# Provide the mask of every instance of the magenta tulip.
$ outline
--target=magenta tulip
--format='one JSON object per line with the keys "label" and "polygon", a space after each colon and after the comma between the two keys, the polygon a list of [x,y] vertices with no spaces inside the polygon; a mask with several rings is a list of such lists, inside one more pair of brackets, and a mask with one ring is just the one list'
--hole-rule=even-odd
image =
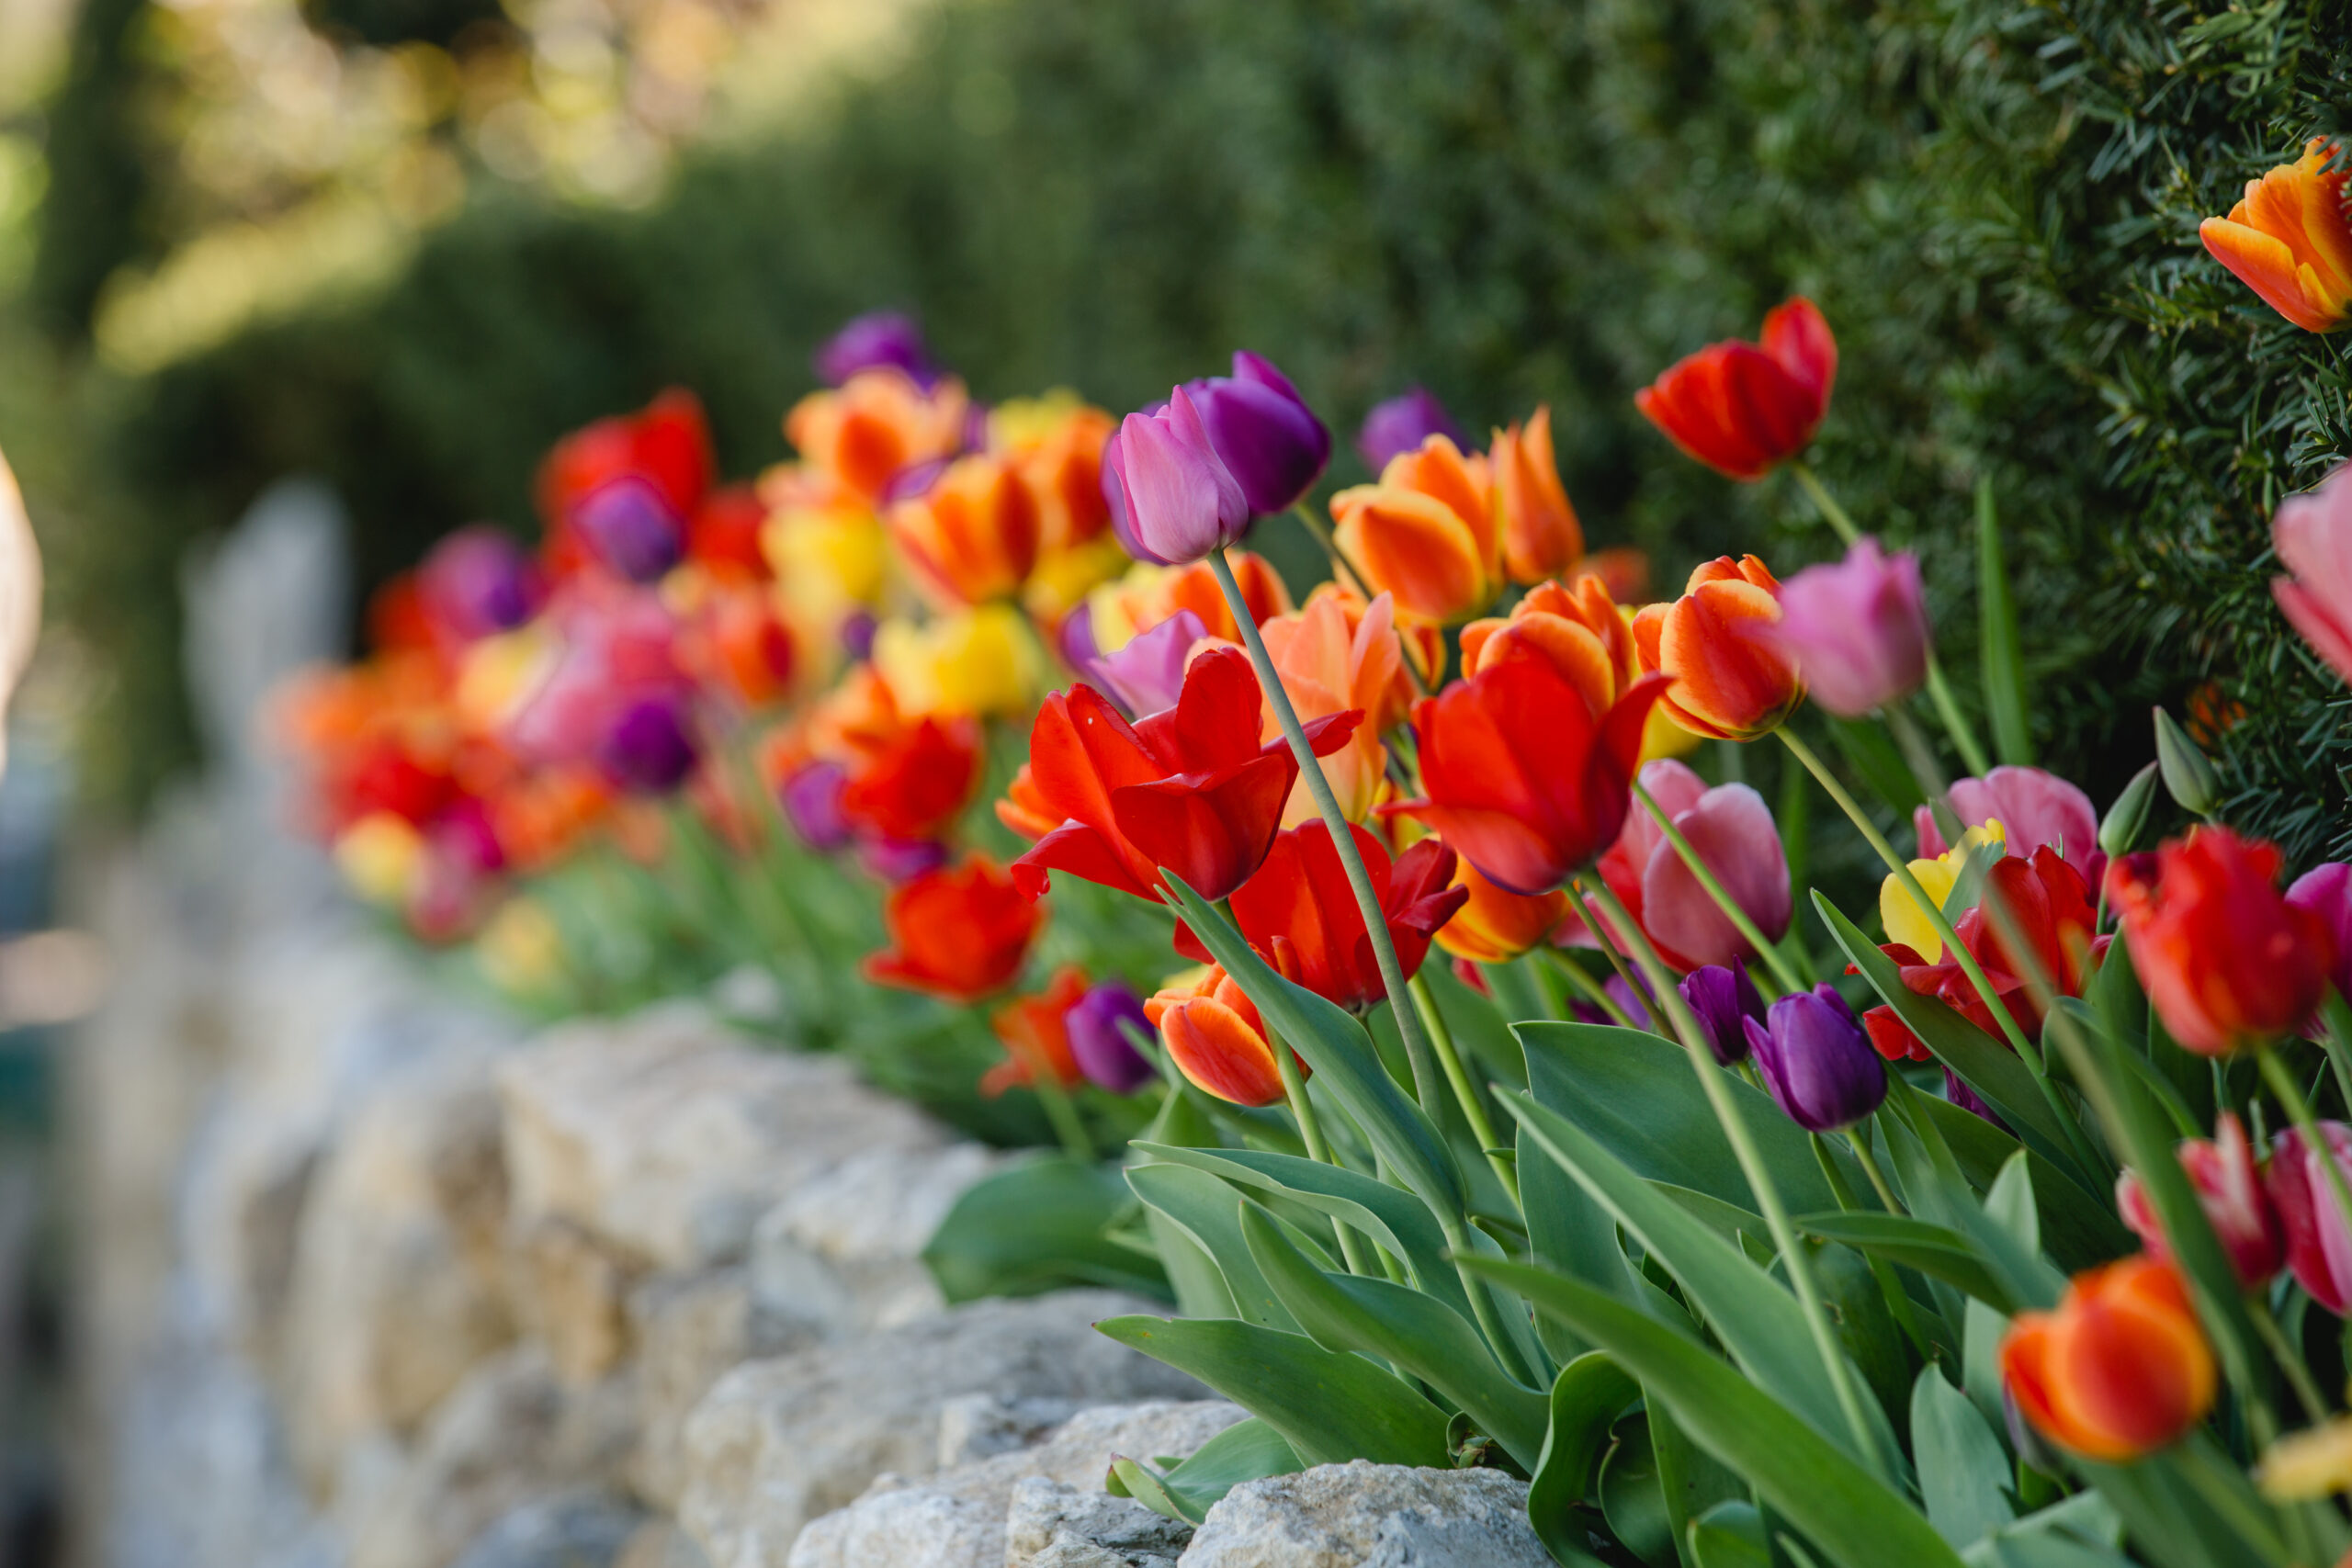
{"label": "magenta tulip", "polygon": [[2335,942],[2335,961],[2329,979],[2340,994],[2352,998],[2352,864],[2333,863],[2314,868],[2291,884],[2285,897],[2288,903],[2320,915]]}
{"label": "magenta tulip", "polygon": [[1252,519],[1248,499],[1212,446],[1193,396],[1180,386],[1166,405],[1153,412],[1129,413],[1105,446],[1102,480],[1115,535],[1132,556],[1159,564],[1182,564],[1200,559],[1238,541]]}
{"label": "magenta tulip", "polygon": [[1929,637],[1918,562],[1908,551],[1884,556],[1874,538],[1859,539],[1842,561],[1808,567],[1784,581],[1780,590],[1781,619],[1772,631],[1773,639],[1794,657],[1815,703],[1844,717],[1860,717],[1917,690],[1926,678]]}
{"label": "magenta tulip", "polygon": [[[1707,787],[1695,773],[1677,761],[1649,762],[1641,772],[1641,782],[1734,901],[1768,940],[1777,941],[1787,931],[1792,914],[1792,895],[1786,859],[1772,813],[1754,788],[1737,784]],[[1652,938],[1686,969],[1756,957],[1756,952],[1645,810],[1637,805],[1629,814],[1622,845],[1639,881],[1641,923]]]}
{"label": "magenta tulip", "polygon": [[1131,1093],[1157,1077],[1151,1063],[1136,1051],[1128,1035],[1150,1041],[1156,1033],[1135,990],[1118,980],[1108,980],[1093,986],[1063,1015],[1072,1055],[1087,1079],[1116,1093]]}
{"label": "magenta tulip", "polygon": [[2273,547],[2290,574],[2273,580],[2273,593],[2285,616],[2324,662],[2347,682],[2352,682],[2352,465],[2337,468],[2313,491],[2290,498],[2280,505],[2272,522]]}
{"label": "magenta tulip", "polygon": [[[2267,1282],[2286,1260],[2286,1240],[2278,1212],[2265,1187],[2245,1129],[2233,1112],[2222,1111],[2218,1119],[2215,1140],[2186,1140],[2176,1152],[2211,1224],[2228,1253],[2242,1285],[2251,1291]],[[2139,1174],[2128,1168],[2117,1179],[2117,1208],[2126,1225],[2139,1236],[2151,1255],[2165,1260],[2173,1257],[2170,1246]]]}
{"label": "magenta tulip", "polygon": [[1188,657],[1194,646],[1210,634],[1198,615],[1189,609],[1179,609],[1175,615],[1131,638],[1123,648],[1096,660],[1095,671],[1115,698],[1137,719],[1174,707],[1182,690]]}
{"label": "magenta tulip", "polygon": [[438,629],[460,641],[469,642],[517,627],[537,613],[545,586],[530,556],[514,537],[489,525],[477,525],[456,531],[435,546],[417,570],[418,592],[427,616]]}
{"label": "magenta tulip", "polygon": [[[2294,1128],[2278,1134],[2263,1183],[2280,1222],[2289,1269],[2312,1299],[2329,1312],[2342,1317],[2352,1296],[2352,1228],[2347,1226],[2319,1155]],[[2339,1170],[2352,1175],[2352,1128],[2333,1120],[2319,1123]]]}

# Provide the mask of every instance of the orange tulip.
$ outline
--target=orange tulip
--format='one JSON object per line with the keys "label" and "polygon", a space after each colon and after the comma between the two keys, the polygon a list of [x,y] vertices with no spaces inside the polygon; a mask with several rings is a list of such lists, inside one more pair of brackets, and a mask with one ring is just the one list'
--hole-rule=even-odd
{"label": "orange tulip", "polygon": [[1071,1044],[1066,1016],[1089,991],[1086,973],[1073,964],[1057,970],[1046,991],[1011,1002],[991,1014],[991,1029],[1007,1052],[1007,1059],[987,1071],[980,1082],[981,1092],[991,1099],[1016,1086],[1036,1084],[1040,1072],[1048,1072],[1060,1086],[1070,1089],[1086,1081]]}
{"label": "orange tulip", "polygon": [[2002,1375],[2019,1411],[2037,1431],[2064,1447],[2096,1461],[2124,1463],[2167,1447],[2196,1427],[2212,1404],[2217,1384],[2215,1363],[2180,1277],[2171,1265],[2143,1256],[2093,1269],[2075,1278],[2054,1313],[2019,1313],[1998,1351]]}
{"label": "orange tulip", "polygon": [[1574,570],[1583,555],[1583,537],[1577,517],[1565,492],[1554,452],[1548,406],[1541,406],[1527,422],[1493,434],[1490,459],[1495,507],[1500,517],[1506,570],[1513,581],[1531,584]]}
{"label": "orange tulip", "polygon": [[1748,740],[1768,733],[1783,722],[1804,699],[1805,687],[1792,656],[1778,647],[1769,633],[1781,618],[1777,581],[1761,560],[1751,555],[1736,561],[1727,556],[1702,565],[1693,572],[1681,600],[1644,607],[1633,626],[1642,670],[1668,673],[1675,681],[1658,705],[1685,728],[1711,738]]}
{"label": "orange tulip", "polygon": [[885,908],[885,924],[891,946],[866,958],[863,971],[868,980],[967,1004],[1003,987],[1017,975],[1044,917],[1038,906],[1016,888],[1006,873],[987,856],[973,854],[958,865],[923,873],[894,889]]}
{"label": "orange tulip", "polygon": [[1102,489],[1101,470],[1104,446],[1117,423],[1101,409],[1080,406],[1041,437],[1014,444],[1008,455],[1034,497],[1040,521],[1040,543],[1046,552],[1065,550],[1100,536],[1109,528],[1110,512]]}
{"label": "orange tulip", "polygon": [[1460,637],[1464,674],[1476,675],[1512,657],[1536,657],[1547,660],[1580,690],[1606,694],[1608,702],[1636,679],[1642,671],[1634,634],[1600,576],[1587,571],[1571,587],[1554,581],[1538,584],[1523,596],[1508,617],[1481,619],[1464,627]]}
{"label": "orange tulip", "polygon": [[964,445],[968,400],[961,381],[946,377],[927,389],[896,368],[876,367],[860,371],[837,389],[813,393],[800,400],[786,417],[785,433],[809,467],[850,497],[869,505],[877,503],[894,479],[908,467],[952,456]]}
{"label": "orange tulip", "polygon": [[[1363,821],[1377,802],[1385,780],[1386,755],[1381,738],[1403,719],[1413,695],[1404,675],[1401,648],[1394,628],[1392,603],[1385,593],[1364,609],[1328,584],[1312,595],[1305,612],[1272,617],[1261,629],[1269,652],[1301,722],[1357,708],[1364,715],[1348,743],[1324,760],[1323,769],[1349,821]],[[1283,817],[1283,827],[1296,827],[1317,816],[1317,807],[1303,777],[1293,788]],[[1270,701],[1261,715],[1263,736],[1271,740],[1281,734]]]}
{"label": "orange tulip", "polygon": [[945,610],[1015,595],[1036,563],[1042,526],[1035,496],[1009,462],[994,457],[971,456],[953,461],[923,493],[893,505],[886,519],[890,537],[924,595]]}
{"label": "orange tulip", "polygon": [[[1109,613],[1097,615],[1097,636],[1117,629],[1102,642],[1103,652],[1113,651],[1128,638],[1159,625],[1183,609],[1198,615],[1209,637],[1238,645],[1241,633],[1212,570],[1204,560],[1179,568],[1139,566],[1103,592],[1102,602]],[[1248,552],[1228,552],[1228,560],[1255,622],[1261,626],[1272,616],[1290,613],[1295,606],[1282,578],[1262,557]]]}
{"label": "orange tulip", "polygon": [[[1159,1031],[1173,1063],[1193,1085],[1220,1100],[1260,1108],[1283,1100],[1286,1089],[1259,1011],[1220,966],[1212,965],[1182,977],[1145,1002],[1146,1015]],[[1302,1078],[1309,1075],[1306,1064],[1294,1056]]]}
{"label": "orange tulip", "polygon": [[1435,934],[1436,943],[1450,955],[1479,964],[1502,964],[1540,946],[1570,908],[1566,893],[1560,890],[1532,896],[1511,892],[1488,880],[1465,858],[1458,857],[1453,885],[1469,888],[1469,898]]}
{"label": "orange tulip", "polygon": [[1504,542],[1492,503],[1492,481],[1484,456],[1464,457],[1446,435],[1433,434],[1419,449],[1392,457],[1377,484],[1342,490],[1329,502],[1340,552],[1368,579],[1371,591],[1394,594],[1399,619],[1408,624],[1448,625],[1465,619],[1489,605],[1502,584]]}
{"label": "orange tulip", "polygon": [[2352,316],[2352,225],[2345,208],[2347,171],[2328,171],[2341,148],[2324,138],[2313,138],[2297,163],[2278,166],[2245,186],[2245,195],[2225,218],[2209,218],[2200,224],[2199,236],[2209,252],[2281,315],[2298,326],[2314,333],[2333,332]]}

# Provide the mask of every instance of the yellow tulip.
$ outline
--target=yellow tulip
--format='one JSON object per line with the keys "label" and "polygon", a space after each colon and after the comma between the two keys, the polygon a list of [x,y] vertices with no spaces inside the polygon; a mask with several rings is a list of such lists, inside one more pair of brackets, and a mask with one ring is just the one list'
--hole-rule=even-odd
{"label": "yellow tulip", "polygon": [[[1890,874],[1882,884],[1879,907],[1888,942],[1909,946],[1929,965],[1939,961],[1943,943],[1929,909],[1924,908],[1897,877]],[[1959,844],[1939,858],[1912,860],[1907,865],[1922,889],[1940,908],[1956,884],[1969,854],[1982,844],[2005,842],[2005,831],[1998,820],[1989,820],[1981,827],[1968,829]]]}
{"label": "yellow tulip", "polygon": [[886,621],[876,632],[872,660],[906,714],[1017,715],[1025,712],[1042,689],[1046,670],[1035,633],[1018,610],[1001,603],[977,606],[920,625],[901,620]]}

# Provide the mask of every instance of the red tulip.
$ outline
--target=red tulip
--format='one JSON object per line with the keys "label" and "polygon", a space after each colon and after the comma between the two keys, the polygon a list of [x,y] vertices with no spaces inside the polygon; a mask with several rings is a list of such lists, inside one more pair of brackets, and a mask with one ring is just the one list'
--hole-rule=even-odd
{"label": "red tulip", "polygon": [[566,437],[550,451],[537,475],[537,501],[548,527],[548,553],[560,571],[592,555],[632,581],[650,581],[675,562],[684,549],[686,530],[712,481],[715,462],[702,407],[692,393],[675,389],[662,393],[638,415],[602,419]]}
{"label": "red tulip", "polygon": [[[2041,975],[2062,996],[2079,997],[2112,939],[2096,934],[2097,912],[2079,872],[2046,844],[2024,860],[2009,857],[1995,862],[1986,874],[1986,899],[1997,892]],[[1981,901],[1953,922],[1956,931],[2006,1008],[2030,1039],[2039,1035],[2042,1019],[2030,994],[2028,967],[2022,955],[2012,954]],[[1936,964],[1925,964],[1911,947],[1889,943],[1882,949],[1897,963],[1903,984],[1916,994],[1938,997],[1990,1034],[2001,1034],[1999,1021],[1951,951],[1941,953]],[[1891,1022],[1871,1032],[1883,1055],[1899,1040]]]}
{"label": "red tulip", "polygon": [[950,828],[971,797],[980,772],[980,741],[977,724],[967,717],[925,717],[867,750],[841,792],[840,809],[851,825],[885,839],[913,840],[932,838]]}
{"label": "red tulip", "polygon": [[2075,1453],[2110,1463],[2132,1461],[2168,1446],[2194,1428],[2211,1406],[2218,1383],[2215,1364],[2183,1282],[2172,1265],[2143,1256],[2087,1270],[2074,1280],[2054,1313],[2018,1313],[1998,1352],[2004,1380],[2022,1416],[2040,1433]]}
{"label": "red tulip", "polygon": [[[999,807],[999,817],[1018,832],[1053,824],[1011,868],[1016,883],[1033,897],[1046,891],[1049,872],[1058,871],[1149,898],[1162,869],[1172,872],[1207,900],[1227,897],[1257,870],[1273,841],[1298,766],[1283,739],[1260,742],[1261,689],[1246,654],[1226,647],[1207,651],[1189,666],[1176,706],[1130,724],[1108,698],[1083,683],[1047,698],[1033,728],[1029,759]],[[1345,745],[1362,715],[1353,709],[1310,721],[1305,728],[1317,756]]]}
{"label": "red tulip", "polygon": [[1837,345],[1824,317],[1808,299],[1794,297],[1766,315],[1760,345],[1735,340],[1713,344],[1675,364],[1634,397],[1638,408],[1685,453],[1736,479],[1755,480],[1807,446],[1826,412],[1838,365]]}
{"label": "red tulip", "polygon": [[893,891],[884,910],[890,947],[867,958],[863,970],[869,980],[967,1004],[1002,987],[1017,975],[1043,918],[1037,907],[990,858],[975,853],[953,868],[942,868],[916,876]]}
{"label": "red tulip", "polygon": [[1068,964],[1057,972],[1046,991],[1012,1001],[991,1014],[991,1029],[1007,1051],[1007,1059],[989,1069],[980,1081],[981,1093],[992,1098],[1017,1085],[1035,1085],[1041,1072],[1048,1073],[1066,1089],[1085,1082],[1071,1041],[1066,1015],[1086,995],[1090,984],[1082,969]]}
{"label": "red tulip", "polygon": [[1530,896],[1555,889],[1614,839],[1624,819],[1647,715],[1668,682],[1660,677],[1644,678],[1611,702],[1570,680],[1547,660],[1514,657],[1416,704],[1411,722],[1419,739],[1424,797],[1389,808],[1427,824],[1497,885]]}
{"label": "red tulip", "polygon": [[[2278,1211],[2267,1194],[2245,1130],[2234,1113],[2223,1111],[2218,1119],[2215,1140],[2184,1140],[2176,1151],[2209,1220],[2228,1253],[2242,1285],[2252,1291],[2269,1280],[2286,1259],[2286,1241]],[[2117,1203],[2123,1221],[2143,1240],[2150,1256],[2169,1261],[2173,1254],[2139,1175],[2127,1168],[2117,1180]]]}

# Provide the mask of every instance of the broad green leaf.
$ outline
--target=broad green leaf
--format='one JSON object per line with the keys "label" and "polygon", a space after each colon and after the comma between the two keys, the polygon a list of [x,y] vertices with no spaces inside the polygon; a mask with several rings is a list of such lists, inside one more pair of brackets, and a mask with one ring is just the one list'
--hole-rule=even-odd
{"label": "broad green leaf", "polygon": [[1419,977],[1428,985],[1472,1073],[1478,1082],[1498,1081],[1514,1088],[1525,1088],[1522,1053],[1498,1002],[1477,992],[1456,977],[1450,964],[1425,964]]}
{"label": "broad green leaf", "polygon": [[922,1258],[948,1303],[959,1303],[991,1296],[1028,1295],[1080,1284],[1122,1289],[1168,1300],[1173,1296],[1166,1275],[1153,1261],[1105,1236],[1104,1230],[1130,1200],[1117,1168],[1087,1166],[1055,1155],[1022,1164],[979,1181],[958,1199],[926,1245]]}
{"label": "broad green leaf", "polygon": [[1761,1514],[1750,1502],[1732,1501],[1718,1504],[1690,1524],[1687,1539],[1690,1559],[1697,1568],[1771,1568],[1772,1559]]}
{"label": "broad green leaf", "polygon": [[[2044,1248],[2063,1270],[2070,1274],[2133,1252],[2140,1245],[2115,1216],[2110,1201],[2095,1198],[2071,1176],[2030,1148],[2028,1161]],[[1988,1190],[2003,1166],[2021,1146],[2015,1138],[1970,1111],[1939,1098],[1919,1094],[1913,1102],[1940,1132],[1971,1186]]]}
{"label": "broad green leaf", "polygon": [[1345,1108],[1391,1169],[1444,1221],[1464,1213],[1467,1194],[1451,1152],[1427,1115],[1402,1091],[1379,1065],[1372,1041],[1357,1020],[1329,1001],[1281,976],[1259,956],[1227,920],[1171,873],[1168,876],[1189,927],[1254,1004],[1267,1023],[1309,1064],[1324,1089]]}
{"label": "broad green leaf", "polygon": [[1585,1529],[1572,1515],[1572,1507],[1592,1493],[1595,1472],[1617,1416],[1640,1394],[1639,1386],[1604,1353],[1593,1350],[1566,1364],[1555,1380],[1549,1401],[1549,1420],[1544,1448],[1532,1471],[1527,1504],[1529,1520],[1544,1545],[1564,1560],[1564,1548],[1584,1549]]}
{"label": "broad green leaf", "polygon": [[[1891,1152],[1909,1206],[1917,1216],[1967,1235],[2012,1302],[2041,1309],[2053,1304],[2064,1285],[2064,1279],[2036,1253],[2022,1247],[2010,1230],[1985,1214],[1938,1127],[1922,1111],[1927,1100],[1897,1077],[1891,1080],[1888,1100]],[[2018,1201],[2030,1201],[2030,1192]]]}
{"label": "broad green leaf", "polygon": [[1950,1283],[1974,1298],[1985,1301],[2005,1314],[2016,1310],[2016,1303],[1980,1249],[1962,1232],[1907,1216],[1871,1213],[1836,1212],[1798,1217],[1794,1223],[1805,1232],[1889,1259]]}
{"label": "broad green leaf", "polygon": [[[1229,1427],[1166,1473],[1155,1473],[1135,1460],[1122,1455],[1114,1464],[1113,1476],[1127,1489],[1125,1493],[1167,1517],[1200,1525],[1210,1508],[1235,1486],[1252,1480],[1295,1472],[1303,1467],[1295,1451],[1274,1428],[1255,1416]],[[1120,1492],[1120,1485],[1107,1485],[1105,1489]]]}
{"label": "broad green leaf", "polygon": [[1603,1517],[1621,1544],[1651,1568],[1669,1568],[1678,1561],[1673,1522],[1668,1512],[1646,1415],[1638,1414],[1623,1419],[1615,1429],[1616,1442],[1605,1457],[1597,1487]]}
{"label": "broad green leaf", "polygon": [[1638,1379],[1648,1397],[1663,1402],[1690,1438],[1749,1482],[1763,1503],[1822,1549],[1841,1568],[1954,1568],[1961,1561],[1922,1516],[1803,1419],[1727,1363],[1669,1330],[1573,1279],[1527,1266],[1475,1259],[1465,1265],[1474,1272],[1505,1280],[1542,1310],[1558,1314]]}
{"label": "broad green leaf", "polygon": [[1239,1314],[1223,1273],[1206,1249],[1170,1216],[1146,1205],[1145,1219],[1152,1242],[1170,1280],[1179,1314],[1189,1318],[1237,1317]]}
{"label": "broad green leaf", "polygon": [[2098,1549],[2060,1536],[2034,1533],[2021,1534],[2002,1532],[1973,1542],[1962,1552],[1968,1568],[2132,1568],[2128,1560],[2111,1551]]}
{"label": "broad green leaf", "polygon": [[1905,1411],[1913,1369],[1910,1348],[1864,1255],[1839,1246],[1800,1238],[1798,1245],[1806,1248],[1834,1336],[1875,1400],[1868,1408],[1883,1423],[1880,1437],[1893,1463],[1900,1464],[1900,1453],[1892,1423]]}
{"label": "broad green leaf", "polygon": [[2021,1250],[2030,1255],[2041,1252],[2041,1242],[2038,1213],[2026,1152],[2021,1149],[2006,1163],[1988,1190],[1984,1201],[1984,1213],[2007,1234]]}
{"label": "broad green leaf", "polygon": [[1962,1319],[1962,1381],[1965,1393],[1989,1425],[2006,1420],[2002,1379],[1998,1363],[1998,1347],[2008,1328],[2010,1316],[1973,1297],[1965,1303]]}
{"label": "broad green leaf", "polygon": [[1698,1568],[1689,1536],[1701,1517],[1721,1504],[1747,1500],[1745,1482],[1684,1437],[1666,1403],[1649,1400],[1647,1407],[1650,1438],[1661,1493],[1678,1556],[1687,1568]]}
{"label": "broad green leaf", "polygon": [[1126,1181],[1148,1208],[1179,1227],[1205,1253],[1221,1273],[1236,1315],[1245,1321],[1292,1333],[1304,1332],[1251,1258],[1243,1235],[1241,1218],[1242,1201],[1231,1187],[1207,1172],[1175,1164],[1145,1164],[1128,1168]]}
{"label": "broad green leaf", "polygon": [[1405,1382],[1360,1356],[1326,1350],[1308,1338],[1235,1320],[1189,1321],[1131,1315],[1105,1320],[1096,1329],[1114,1340],[1188,1373],[1263,1420],[1285,1440],[1305,1466],[1343,1462],[1355,1459],[1430,1468],[1447,1468],[1446,1413]]}
{"label": "broad green leaf", "polygon": [[2085,1544],[2110,1548],[2120,1547],[2123,1540],[2123,1524],[2111,1503],[2097,1490],[2086,1490],[2018,1519],[2005,1533],[2015,1534],[2064,1533]]}
{"label": "broad green leaf", "polygon": [[1967,1395],[1951,1386],[1938,1368],[1930,1365],[1921,1370],[1912,1393],[1910,1428],[1922,1500],[1931,1523],[1949,1544],[1961,1549],[2015,1518],[2015,1511],[2007,1495],[2010,1469],[2007,1450]]}
{"label": "broad green leaf", "polygon": [[1384,1279],[1366,1279],[1324,1270],[1305,1257],[1258,1204],[1243,1203],[1239,1226],[1255,1264],[1305,1333],[1327,1349],[1377,1356],[1450,1399],[1526,1468],[1539,1461],[1549,1417],[1544,1396],[1510,1380],[1477,1331],[1464,1317],[1433,1297]]}
{"label": "broad green leaf", "polygon": [[[2005,562],[1996,507],[1990,476],[1980,476],[1976,491],[1979,553],[1980,646],[1986,711],[2000,761],[2026,767],[2033,761],[2018,615]],[[2069,852],[2086,852],[2089,846],[2069,846]]]}

